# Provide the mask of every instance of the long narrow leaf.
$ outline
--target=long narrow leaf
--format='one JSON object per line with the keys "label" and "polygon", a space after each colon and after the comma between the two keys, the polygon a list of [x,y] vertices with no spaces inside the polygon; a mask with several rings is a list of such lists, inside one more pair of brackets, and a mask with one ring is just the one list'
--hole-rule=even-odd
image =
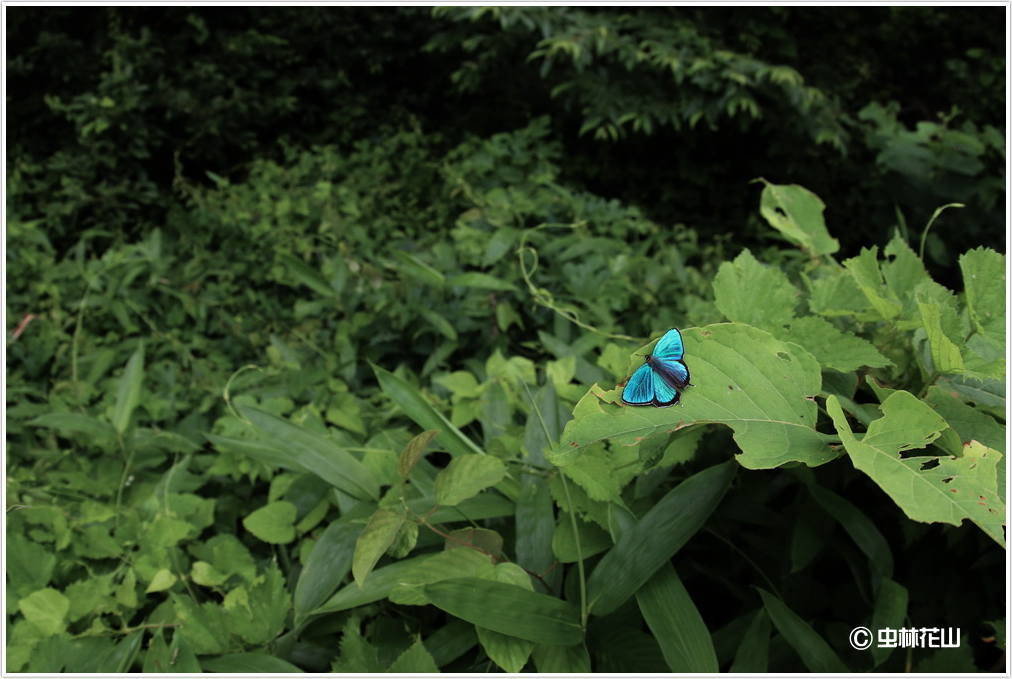
{"label": "long narrow leaf", "polygon": [[472,577],[443,580],[424,586],[424,594],[433,605],[472,624],[504,634],[544,644],[566,646],[582,643],[583,637],[578,611],[572,604],[550,596],[529,591],[519,586]]}
{"label": "long narrow leaf", "polygon": [[754,617],[741,641],[730,669],[730,673],[766,673],[768,669],[768,660],[770,640],[770,620],[764,609],[761,608]]}
{"label": "long narrow leaf", "polygon": [[405,411],[408,417],[425,430],[440,430],[436,440],[453,456],[471,453],[485,454],[483,450],[474,443],[456,427],[441,413],[435,410],[418,390],[394,374],[374,365],[373,368],[383,392]]}
{"label": "long narrow leaf", "polygon": [[142,341],[129,360],[119,380],[116,400],[113,413],[113,425],[118,433],[123,434],[129,425],[131,415],[139,403],[141,387],[144,375],[144,345]]}
{"label": "long narrow leaf", "polygon": [[294,458],[295,463],[310,471],[342,491],[358,499],[379,499],[379,485],[371,471],[356,458],[329,439],[310,432],[262,410],[247,406],[238,406],[239,413],[271,442]]}
{"label": "long narrow leaf", "polygon": [[766,610],[777,629],[798,654],[806,667],[812,672],[839,674],[846,674],[850,671],[825,640],[809,625],[789,608],[785,603],[775,596],[757,587],[763,600]]}
{"label": "long narrow leaf", "polygon": [[589,605],[595,615],[606,615],[626,601],[698,531],[721,500],[736,472],[737,466],[734,460],[708,468],[684,481],[666,495],[633,526],[622,534],[615,546],[602,558],[588,580],[587,587]]}
{"label": "long narrow leaf", "polygon": [[719,672],[718,662],[710,634],[697,608],[691,599],[673,567],[668,563],[661,567],[636,594],[638,605],[672,672]]}

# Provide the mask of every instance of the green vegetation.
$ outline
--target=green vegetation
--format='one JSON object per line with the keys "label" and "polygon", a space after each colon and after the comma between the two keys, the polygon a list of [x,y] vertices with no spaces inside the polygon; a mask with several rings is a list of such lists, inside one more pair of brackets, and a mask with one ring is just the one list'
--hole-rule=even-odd
{"label": "green vegetation", "polygon": [[[1004,651],[1006,464],[1003,43],[992,32],[1001,8],[246,8],[8,8],[7,294],[7,670],[17,672],[805,672],[987,671]],[[623,406],[620,389],[663,331],[681,328],[693,382],[673,408]],[[855,627],[960,629],[959,648],[855,650],[847,637]]]}

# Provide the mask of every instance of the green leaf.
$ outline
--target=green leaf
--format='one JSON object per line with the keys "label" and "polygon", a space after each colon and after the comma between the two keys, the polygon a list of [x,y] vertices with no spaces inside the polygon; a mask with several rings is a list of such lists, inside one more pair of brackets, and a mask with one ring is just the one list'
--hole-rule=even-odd
{"label": "green leaf", "polygon": [[480,289],[506,291],[516,289],[512,283],[490,275],[478,272],[469,272],[452,277],[448,282],[448,285],[453,286],[467,287]]}
{"label": "green leaf", "polygon": [[711,638],[703,619],[671,564],[667,562],[636,592],[637,602],[645,620],[661,649],[669,668],[673,672],[698,673],[715,673],[720,670]]}
{"label": "green leaf", "polygon": [[361,633],[361,621],[359,612],[349,616],[342,632],[340,646],[340,655],[332,662],[331,673],[363,674],[368,673],[379,673],[385,671],[379,660],[379,649],[368,641]]}
{"label": "green leaf", "polygon": [[144,344],[142,340],[129,360],[118,382],[117,394],[112,421],[114,427],[118,433],[123,434],[129,425],[131,416],[139,402],[142,382],[144,377]]}
{"label": "green leaf", "polygon": [[855,467],[871,477],[912,520],[924,522],[944,522],[959,526],[965,518],[969,518],[1003,546],[1004,503],[997,493],[996,468],[1002,454],[973,441],[963,449],[963,457],[901,457],[900,452],[925,446],[935,440],[946,424],[931,407],[905,391],[896,391],[880,405],[884,416],[873,421],[861,440],[854,435],[836,396],[827,398],[827,410]]}
{"label": "green leaf", "polygon": [[438,667],[442,667],[452,662],[474,647],[478,642],[474,626],[454,618],[438,629],[425,639],[425,645]]}
{"label": "green leaf", "polygon": [[869,248],[862,248],[858,256],[847,260],[842,263],[849,270],[858,286],[868,300],[878,313],[879,317],[884,320],[892,320],[902,313],[902,304],[886,286],[878,261],[878,246]]}
{"label": "green leaf", "polygon": [[969,406],[946,390],[936,385],[930,387],[924,401],[940,415],[955,433],[959,443],[959,450],[948,451],[956,456],[961,455],[963,443],[975,440],[987,447],[998,451],[1004,455],[1006,451],[1006,428],[986,413]]}
{"label": "green leaf", "polygon": [[39,416],[29,421],[29,425],[85,434],[97,443],[116,440],[116,431],[109,424],[94,417],[81,413],[73,413],[61,412],[59,413],[47,413]]}
{"label": "green leaf", "polygon": [[961,353],[952,336],[946,332],[943,326],[952,326],[956,321],[954,309],[937,304],[927,304],[920,302],[918,306],[929,343],[935,371],[942,374],[958,374],[964,372],[964,363]]}
{"label": "green leaf", "polygon": [[505,476],[507,472],[505,465],[498,458],[487,455],[468,454],[453,458],[447,467],[439,472],[435,480],[435,495],[438,505],[453,506],[500,482]]}
{"label": "green leaf", "polygon": [[[490,558],[471,549],[456,549],[407,559],[374,570],[362,587],[353,582],[343,588],[316,610],[312,611],[313,615],[350,609],[387,598],[396,587],[403,585],[420,585],[448,578],[472,576],[482,567],[490,563]],[[410,603],[414,605],[425,604],[424,598],[415,597]],[[401,598],[401,603],[407,603]]]}
{"label": "green leaf", "polygon": [[753,618],[741,640],[729,671],[731,674],[738,673],[761,674],[768,672],[768,660],[770,641],[770,618],[761,607]]}
{"label": "green leaf", "polygon": [[[907,590],[903,586],[888,578],[884,578],[880,581],[872,618],[872,632],[878,639],[878,631],[882,629],[901,629],[906,618],[909,596]],[[874,661],[874,667],[878,667],[887,659],[894,649],[890,647],[873,644],[870,648]]]}
{"label": "green leaf", "polygon": [[[782,270],[759,263],[748,250],[744,250],[734,261],[722,263],[713,281],[713,288],[716,306],[728,320],[743,323],[773,332],[791,322],[800,293],[790,282]],[[762,295],[756,296],[756,290],[762,290]]]}
{"label": "green leaf", "polygon": [[43,634],[49,636],[58,634],[66,630],[68,612],[70,608],[70,601],[64,594],[49,587],[36,591],[18,601],[18,607],[27,620],[31,623]]}
{"label": "green leaf", "polygon": [[776,185],[760,178],[765,185],[761,196],[760,211],[764,218],[788,240],[804,249],[810,256],[815,257],[836,252],[839,248],[839,242],[830,236],[825,224],[823,216],[825,205],[817,195],[798,185]]}
{"label": "green leaf", "polygon": [[405,510],[392,507],[380,507],[373,514],[361,535],[357,538],[352,565],[352,570],[355,582],[361,587],[377,562],[390,547],[407,518]]}
{"label": "green leaf", "polygon": [[735,474],[736,468],[733,463],[727,462],[704,470],[687,479],[670,491],[634,525],[622,533],[615,545],[597,564],[587,581],[587,595],[588,607],[595,615],[607,615],[633,596],[702,526],[719,503]]}
{"label": "green leaf", "polygon": [[589,652],[584,644],[579,644],[568,646],[559,646],[536,644],[533,650],[533,658],[538,672],[544,674],[580,673],[591,674],[591,661]]}
{"label": "green leaf", "polygon": [[285,580],[276,562],[272,562],[262,575],[252,584],[240,586],[230,590],[224,597],[223,605],[229,616],[233,633],[251,646],[259,646],[271,642],[283,632],[290,607],[290,596],[285,584]]}
{"label": "green leaf", "polygon": [[[797,345],[778,340],[765,331],[741,324],[726,323],[681,331],[685,347],[684,359],[690,370],[693,385],[685,390],[678,406],[667,408],[627,406],[621,403],[621,387],[606,392],[596,385],[577,403],[573,419],[566,426],[560,444],[548,459],[557,466],[577,463],[585,446],[606,438],[620,445],[635,445],[649,436],[670,433],[700,423],[722,423],[734,429],[734,438],[742,452],[736,458],[741,465],[750,469],[773,468],[795,460],[814,467],[834,459],[839,454],[830,449],[824,436],[816,430],[818,410],[813,398],[821,391],[821,375],[819,365],[809,353]],[[653,348],[649,345],[637,353],[646,354]]]}
{"label": "green leaf", "polygon": [[163,591],[172,587],[178,580],[177,576],[167,569],[163,568],[156,573],[145,590],[145,594]]}
{"label": "green leaf", "polygon": [[342,491],[358,499],[377,499],[379,495],[379,485],[372,473],[356,458],[331,440],[308,431],[276,416],[256,408],[239,405],[238,411],[267,441],[292,458],[294,464],[303,469],[310,471]]}
{"label": "green leaf", "polygon": [[796,319],[790,323],[789,333],[775,333],[779,338],[795,342],[809,351],[823,367],[843,372],[850,372],[865,366],[875,368],[887,366],[893,364],[879,352],[872,343],[849,332],[841,331],[820,317],[807,316]]}
{"label": "green leaf", "polygon": [[127,673],[138,655],[145,630],[141,629],[136,629],[125,636],[115,647],[112,651],[94,671],[98,673],[107,675]]}
{"label": "green leaf", "polygon": [[244,528],[261,540],[273,544],[286,544],[294,540],[296,535],[294,526],[297,511],[295,505],[285,500],[268,504],[256,510],[242,520]]}
{"label": "green leaf", "polygon": [[482,647],[493,662],[506,672],[513,673],[519,673],[527,663],[536,644],[532,641],[500,633],[480,626],[476,626],[476,632]]}
{"label": "green leaf", "polygon": [[1003,354],[1006,337],[1006,257],[1002,254],[983,247],[968,251],[959,257],[959,263],[963,277],[967,309],[972,322],[977,331],[1000,342]]}
{"label": "green leaf", "polygon": [[374,365],[373,368],[383,392],[392,400],[401,407],[410,419],[426,430],[439,430],[438,441],[452,455],[457,456],[471,453],[484,454],[482,450],[450,422],[445,416],[434,409],[420,392],[396,375]]}
{"label": "green leaf", "polygon": [[416,256],[402,250],[393,250],[391,254],[399,261],[398,273],[406,274],[422,283],[436,287],[443,287],[446,283],[445,276],[440,272],[427,264]]}
{"label": "green leaf", "polygon": [[433,605],[472,624],[504,634],[539,643],[553,645],[573,645],[584,641],[578,611],[570,604],[554,597],[536,593],[514,585],[471,577],[448,579],[426,585],[422,588],[425,596]]}
{"label": "green leaf", "polygon": [[280,658],[264,653],[232,653],[212,658],[206,658],[200,661],[201,668],[206,672],[237,674],[256,673],[303,673],[302,669]]}
{"label": "green leaf", "polygon": [[893,574],[893,557],[888,543],[873,521],[846,499],[822,487],[811,484],[808,489],[820,506],[840,523],[851,538],[868,558],[872,566],[879,576],[889,579]]}
{"label": "green leaf", "polygon": [[314,546],[306,563],[302,570],[294,593],[295,627],[298,628],[311,611],[321,605],[337,588],[351,569],[355,543],[362,530],[361,525],[341,522],[334,522],[329,525]]}
{"label": "green leaf", "polygon": [[405,447],[400,456],[398,462],[398,473],[401,479],[407,479],[414,467],[425,452],[434,437],[439,433],[438,430],[429,430],[414,436]]}
{"label": "green leaf", "polygon": [[[169,594],[179,622],[178,632],[187,642],[193,653],[199,655],[221,655],[229,646],[229,639],[231,632],[231,624],[226,611],[220,603],[209,601],[199,605],[189,597],[171,593]],[[173,636],[173,646],[177,636]]]}
{"label": "green leaf", "polygon": [[311,267],[302,259],[288,252],[282,252],[276,256],[278,263],[282,265],[291,279],[308,287],[318,294],[326,298],[335,298],[338,294],[317,270]]}
{"label": "green leaf", "polygon": [[762,589],[757,588],[763,600],[766,611],[774,624],[787,642],[797,652],[806,668],[812,672],[839,674],[846,674],[850,671],[825,640],[778,598]]}
{"label": "green leaf", "polygon": [[438,673],[439,669],[433,657],[426,648],[421,639],[417,640],[395,660],[387,670],[388,673],[400,674],[415,673]]}

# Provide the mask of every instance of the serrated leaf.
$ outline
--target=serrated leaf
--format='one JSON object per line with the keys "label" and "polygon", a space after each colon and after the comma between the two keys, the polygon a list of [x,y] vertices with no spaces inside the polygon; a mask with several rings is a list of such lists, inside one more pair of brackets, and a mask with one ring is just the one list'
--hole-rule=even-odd
{"label": "serrated leaf", "polygon": [[438,430],[428,430],[413,437],[405,447],[400,456],[398,462],[398,473],[401,479],[407,479],[414,467],[422,456],[434,437],[439,433]]}
{"label": "serrated leaf", "polygon": [[438,504],[446,506],[453,506],[500,482],[505,476],[507,471],[505,465],[498,458],[487,455],[468,454],[454,458],[446,468],[440,471],[435,480],[435,497]]}
{"label": "serrated leaf", "polygon": [[996,466],[1002,454],[975,441],[966,446],[962,457],[900,457],[900,451],[923,447],[932,442],[946,425],[938,413],[908,392],[896,391],[881,404],[883,417],[873,421],[861,440],[854,435],[837,399],[831,395],[827,400],[827,410],[855,467],[865,473],[890,496],[909,518],[916,521],[949,523],[958,526],[967,517],[1004,547],[1003,526],[1006,508],[997,493]]}
{"label": "serrated leaf", "polygon": [[918,306],[929,343],[934,370],[941,374],[958,374],[964,372],[964,365],[961,353],[959,348],[946,333],[942,326],[945,325],[943,315],[954,317],[954,310],[935,304],[927,304],[920,302]]}
{"label": "serrated leaf", "polygon": [[982,246],[960,255],[959,262],[963,277],[967,308],[971,321],[978,331],[1000,342],[1003,354],[1006,331],[1006,256]]}
{"label": "serrated leaf", "polygon": [[394,661],[387,670],[388,673],[397,674],[418,673],[437,674],[439,670],[433,657],[426,648],[421,639],[417,640]]}
{"label": "serrated leaf", "polygon": [[811,316],[798,318],[791,322],[789,332],[785,333],[775,333],[779,337],[799,344],[811,353],[823,367],[843,372],[850,372],[865,366],[875,368],[891,365],[891,361],[882,355],[870,342],[851,333],[841,331],[823,319]]}
{"label": "serrated leaf", "polygon": [[261,540],[273,544],[285,544],[294,540],[296,535],[294,525],[296,517],[296,507],[291,502],[280,501],[268,504],[256,510],[244,518],[242,522],[244,527],[251,533]]}
{"label": "serrated leaf", "polygon": [[67,620],[67,614],[70,608],[70,601],[64,594],[52,588],[47,588],[36,591],[18,601],[18,607],[27,620],[31,623],[43,634],[49,636],[58,634],[66,630]]}
{"label": "serrated leaf", "polygon": [[117,396],[113,412],[112,423],[117,432],[123,434],[129,425],[131,415],[136,408],[140,400],[141,387],[144,375],[144,344],[142,340],[129,360],[118,382],[117,391]]}
{"label": "serrated leaf", "polygon": [[[815,427],[818,413],[814,398],[821,390],[820,366],[811,355],[798,345],[781,341],[764,331],[743,324],[723,323],[681,331],[685,348],[684,360],[689,367],[693,386],[684,391],[679,405],[668,408],[628,406],[621,404],[621,386],[606,392],[596,385],[577,403],[573,419],[566,425],[560,444],[548,457],[557,467],[577,463],[584,447],[606,438],[619,445],[635,445],[649,436],[667,434],[699,423],[720,423],[729,426],[741,451],[736,458],[742,466],[752,469],[772,468],[795,460],[815,467],[838,457]],[[649,345],[636,353],[645,354],[651,350]]]}
{"label": "serrated leaf", "polygon": [[818,196],[799,185],[776,185],[760,179],[765,185],[761,196],[760,211],[764,218],[788,240],[798,245],[813,257],[833,253],[839,249],[839,242],[830,236],[825,224],[823,214],[825,206]]}
{"label": "serrated leaf", "polygon": [[471,577],[447,579],[423,586],[424,595],[433,605],[472,624],[504,634],[548,645],[569,645],[582,643],[583,637],[578,610],[572,604],[550,596],[533,592],[518,586]]}
{"label": "serrated leaf", "polygon": [[[748,250],[744,250],[733,262],[725,262],[721,264],[713,283],[716,306],[728,320],[743,323],[773,332],[790,322],[794,315],[794,309],[800,293],[790,282],[781,270],[761,264]],[[756,295],[756,290],[762,290],[762,295]]]}
{"label": "serrated leaf", "polygon": [[858,286],[870,303],[874,307],[881,319],[886,320],[894,319],[902,313],[902,304],[886,286],[880,267],[877,255],[878,247],[874,246],[870,248],[862,248],[858,256],[844,261],[843,265],[849,270]]}

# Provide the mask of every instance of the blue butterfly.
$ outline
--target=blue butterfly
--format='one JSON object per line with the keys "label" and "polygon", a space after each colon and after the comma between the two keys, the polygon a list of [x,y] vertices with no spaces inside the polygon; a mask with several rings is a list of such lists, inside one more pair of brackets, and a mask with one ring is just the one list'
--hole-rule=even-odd
{"label": "blue butterfly", "polygon": [[653,405],[657,407],[668,407],[678,402],[681,390],[690,385],[689,381],[690,377],[688,368],[682,359],[684,350],[681,334],[678,329],[671,329],[665,333],[657,343],[651,355],[646,356],[646,362],[634,372],[623,390],[622,397],[623,402],[629,405]]}

